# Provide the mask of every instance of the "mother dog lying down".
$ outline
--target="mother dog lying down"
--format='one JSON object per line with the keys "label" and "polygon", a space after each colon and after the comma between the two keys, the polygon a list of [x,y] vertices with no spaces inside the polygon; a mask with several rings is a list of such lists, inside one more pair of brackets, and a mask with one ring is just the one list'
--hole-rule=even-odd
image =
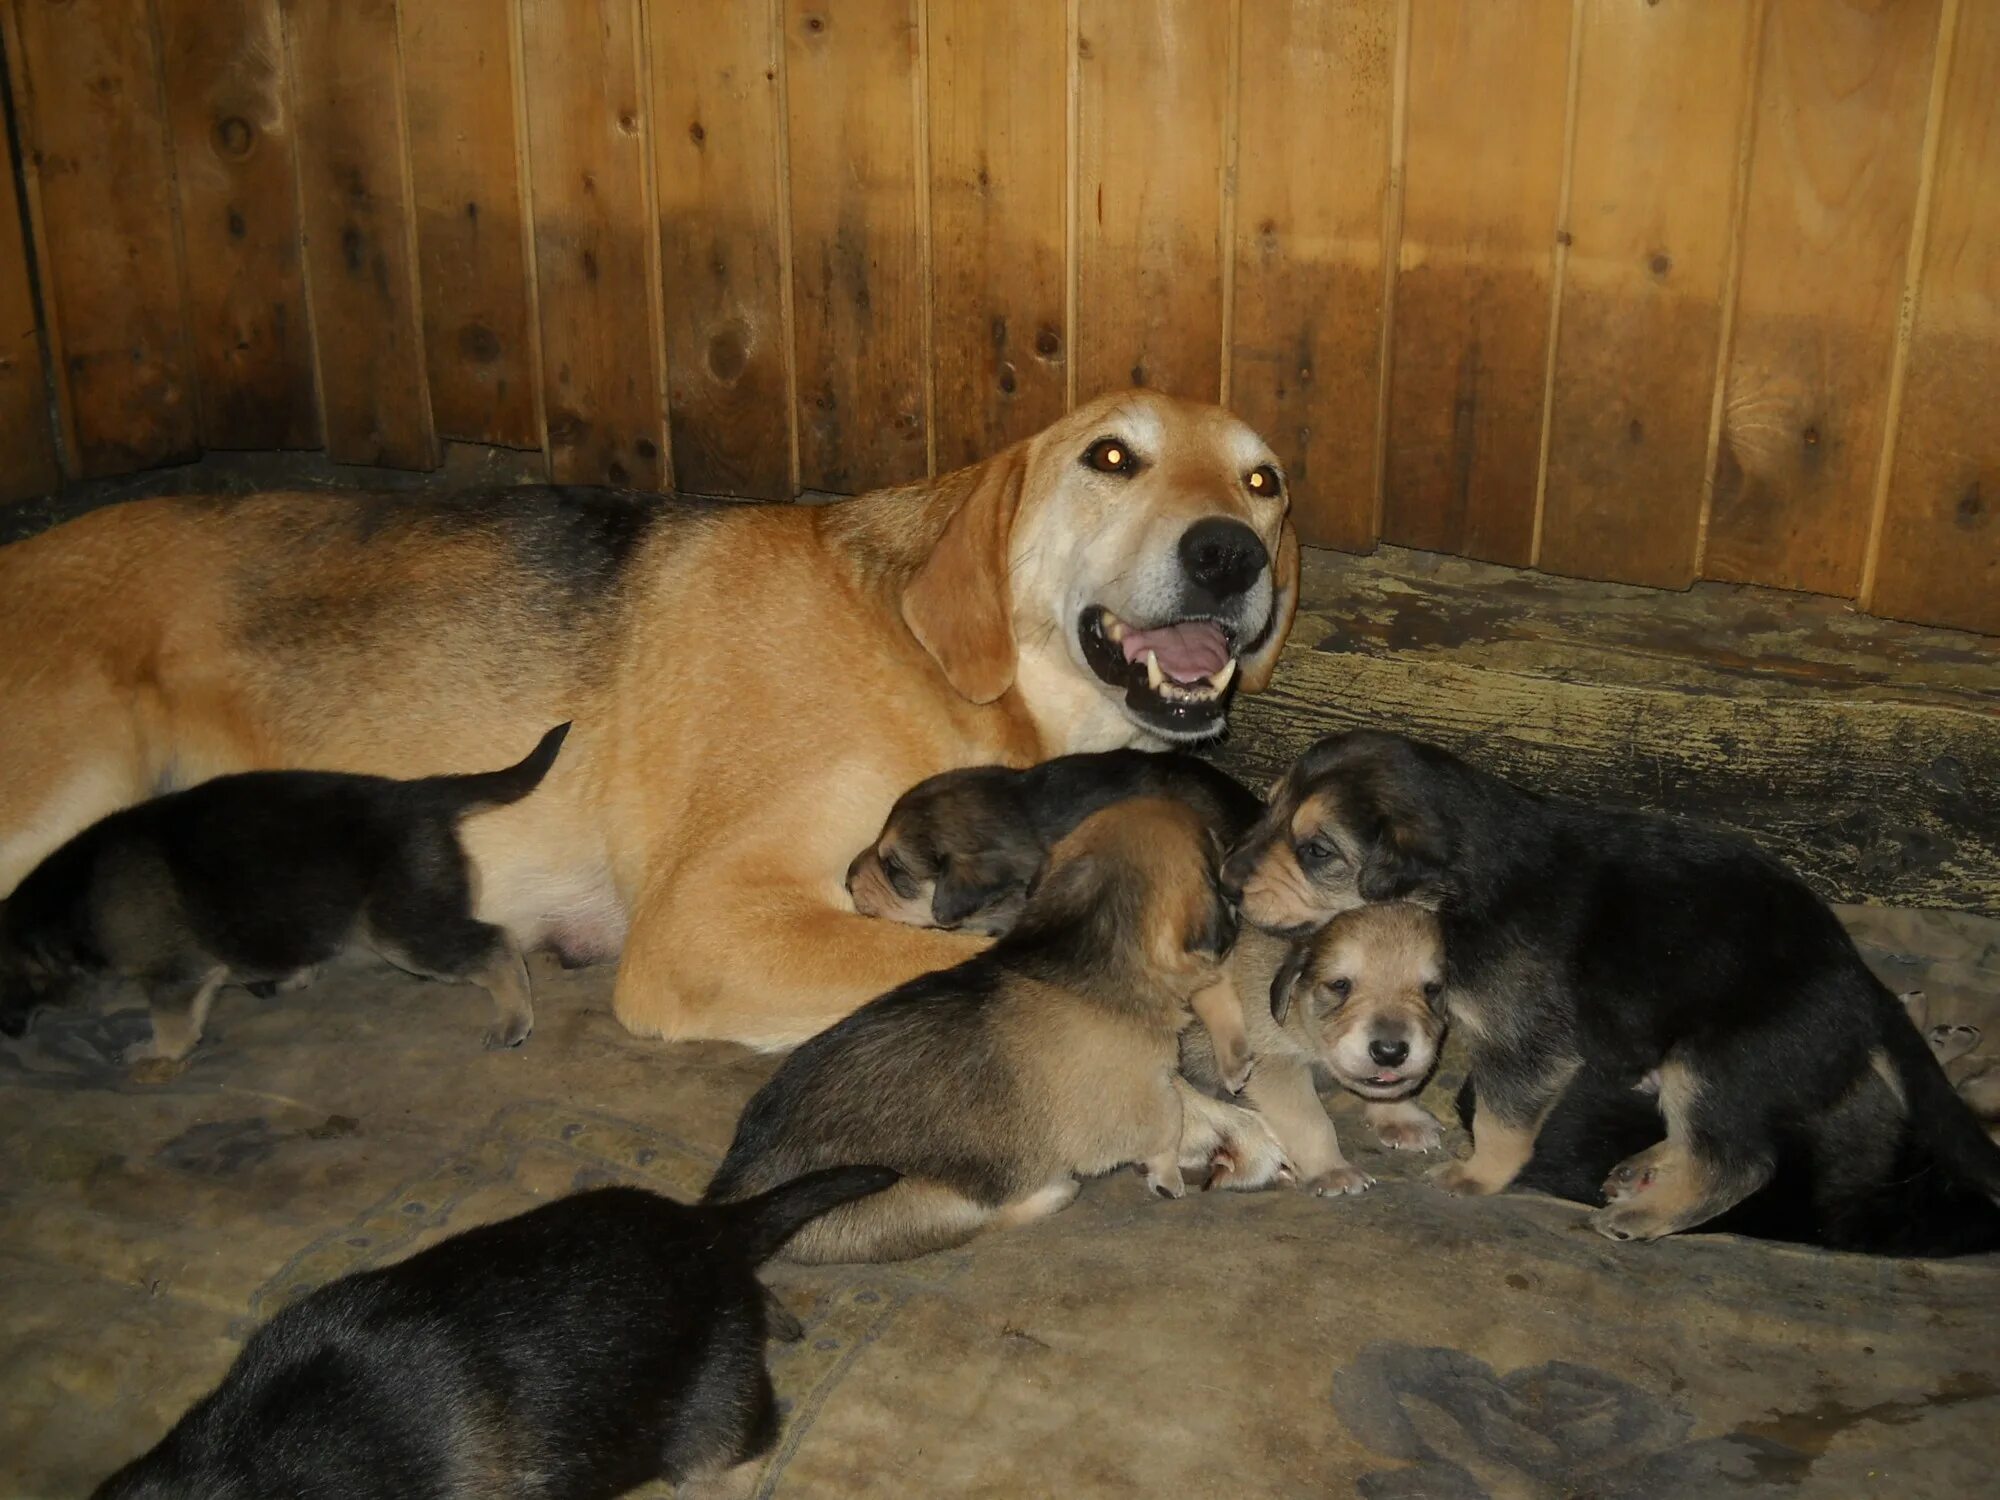
{"label": "mother dog lying down", "polygon": [[579,960],[624,953],[614,1006],[636,1033],[784,1046],[810,1036],[875,994],[976,951],[967,937],[866,920],[850,910],[842,877],[900,792],[935,772],[973,763],[1025,764],[1068,751],[1203,740],[1221,731],[1233,692],[1261,690],[1273,671],[1297,601],[1298,552],[1276,459],[1254,432],[1222,410],[1139,391],[1100,399],[991,460],[940,478],[826,507],[698,505],[539,489],[452,502],[283,494],[233,500],[149,500],[98,511],[0,553],[0,893],[67,837],[113,808],[223,772],[304,766],[412,778],[524,753],[551,722],[576,722],[562,761],[535,797],[466,824],[482,919]]}

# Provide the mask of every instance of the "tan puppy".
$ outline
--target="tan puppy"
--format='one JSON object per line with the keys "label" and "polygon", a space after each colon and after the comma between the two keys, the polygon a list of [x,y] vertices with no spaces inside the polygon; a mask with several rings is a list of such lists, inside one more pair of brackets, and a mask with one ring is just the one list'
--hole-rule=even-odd
{"label": "tan puppy", "polygon": [[904,1179],[872,1202],[839,1210],[791,1242],[788,1254],[813,1261],[896,1259],[954,1245],[987,1227],[1019,1223],[1058,1211],[1076,1195],[1079,1180],[1137,1161],[1155,1193],[1181,1197],[1189,1141],[1176,1043],[1197,994],[1230,988],[1225,956],[1236,934],[1234,913],[1216,887],[1217,852],[1196,814],[1183,803],[1139,798],[1094,814],[1057,845],[1017,924],[985,954],[881,996],[795,1051],[747,1106],[705,1201],[732,1202],[815,1165],[867,1160],[900,1170]]}
{"label": "tan puppy", "polygon": [[850,910],[841,880],[898,793],[934,772],[975,763],[1027,764],[1065,751],[1204,740],[1222,732],[1233,692],[1261,690],[1274,670],[1296,604],[1298,555],[1277,460],[1257,434],[1222,410],[1136,391],[1095,401],[993,459],[941,478],[824,507],[681,504],[598,492],[523,490],[446,502],[307,494],[136,502],[96,511],[0,553],[0,893],[88,822],[155,792],[233,770],[305,767],[413,778],[479,764],[566,719],[580,726],[539,795],[467,828],[481,919],[577,960],[622,957],[615,1010],[636,1033],[784,1046],[803,1039],[884,989],[977,951],[972,939],[865,920]]}
{"label": "tan puppy", "polygon": [[[1365,1101],[1365,1114],[1379,1141],[1390,1149],[1428,1152],[1440,1146],[1442,1126],[1414,1100],[1433,1070],[1446,1028],[1443,1006],[1444,952],[1436,917],[1422,908],[1393,903],[1363,907],[1333,919],[1324,929],[1297,943],[1246,928],[1231,958],[1237,990],[1247,996],[1269,996],[1269,1005],[1247,1004],[1243,1009],[1255,1064],[1244,1093],[1277,1137],[1305,1189],[1327,1195],[1365,1192],[1375,1180],[1345,1159],[1335,1127],[1315,1089],[1315,1076],[1327,1076]],[[1183,1068],[1198,1085],[1219,1082],[1213,1057],[1200,1032],[1189,1032],[1183,1047]]]}

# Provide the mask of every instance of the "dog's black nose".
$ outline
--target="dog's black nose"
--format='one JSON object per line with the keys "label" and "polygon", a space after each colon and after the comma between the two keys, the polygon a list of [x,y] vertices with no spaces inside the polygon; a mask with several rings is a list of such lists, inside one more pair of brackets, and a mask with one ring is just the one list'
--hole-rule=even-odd
{"label": "dog's black nose", "polygon": [[1268,552],[1259,538],[1247,525],[1235,520],[1211,517],[1191,525],[1179,541],[1179,554],[1185,571],[1192,582],[1220,599],[1243,593],[1254,584],[1269,562]]}
{"label": "dog's black nose", "polygon": [[1371,1059],[1383,1067],[1394,1067],[1405,1061],[1409,1055],[1410,1047],[1406,1041],[1390,1041],[1378,1039],[1371,1041],[1368,1049]]}

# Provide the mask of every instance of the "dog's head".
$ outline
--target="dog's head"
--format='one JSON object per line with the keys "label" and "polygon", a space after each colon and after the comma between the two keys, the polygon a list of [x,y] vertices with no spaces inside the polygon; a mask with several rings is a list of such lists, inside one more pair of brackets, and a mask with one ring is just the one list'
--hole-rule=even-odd
{"label": "dog's head", "polygon": [[1115,989],[1143,976],[1147,988],[1172,993],[1181,999],[1217,978],[1238,934],[1234,910],[1220,888],[1220,843],[1195,810],[1177,800],[1146,797],[1123,801],[1090,816],[1056,844],[1008,942],[1021,947],[1061,953],[1069,967],[1100,973]]}
{"label": "dog's head", "polygon": [[1445,1030],[1445,953],[1435,914],[1404,902],[1364,906],[1336,917],[1320,931],[1293,945],[1272,983],[1270,998],[1273,1018],[1302,1032],[1315,1055],[1345,1088],[1372,1100],[1402,1098],[1420,1089],[1434,1067]]}
{"label": "dog's head", "polygon": [[1144,735],[1190,743],[1221,732],[1234,690],[1260,691],[1273,672],[1297,605],[1299,557],[1285,479],[1273,452],[1250,428],[1222,409],[1143,390],[1094,400],[1021,445],[937,483],[954,498],[950,521],[901,596],[904,621],[962,695],[986,703],[1019,683],[1032,712],[1075,716],[1064,704],[1080,688],[1093,693]]}
{"label": "dog's head", "polygon": [[1432,905],[1451,856],[1449,829],[1436,804],[1434,777],[1423,747],[1400,736],[1370,730],[1322,738],[1300,758],[1273,789],[1263,816],[1231,853],[1224,870],[1226,884],[1239,893],[1244,916],[1260,928],[1295,935],[1315,930],[1339,913],[1370,902],[1409,900]]}
{"label": "dog's head", "polygon": [[846,888],[858,912],[917,926],[963,930],[997,936],[1012,928],[1047,854],[1020,810],[1014,789],[1021,773],[995,765],[948,771],[926,779],[899,797],[875,842],[858,854],[847,871]]}

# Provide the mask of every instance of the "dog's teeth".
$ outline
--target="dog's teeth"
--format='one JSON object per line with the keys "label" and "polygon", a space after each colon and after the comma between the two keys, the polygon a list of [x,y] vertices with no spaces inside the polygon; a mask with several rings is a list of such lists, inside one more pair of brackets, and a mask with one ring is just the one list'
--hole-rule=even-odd
{"label": "dog's teeth", "polygon": [[1163,670],[1159,663],[1156,651],[1148,651],[1145,658],[1149,687],[1156,692],[1161,691],[1165,678]]}
{"label": "dog's teeth", "polygon": [[1125,623],[1106,609],[1102,614],[1104,632],[1113,643],[1121,643],[1129,631]]}
{"label": "dog's teeth", "polygon": [[1223,692],[1233,678],[1237,665],[1236,659],[1231,658],[1220,671],[1211,675],[1210,679],[1214,692],[1219,693]]}

